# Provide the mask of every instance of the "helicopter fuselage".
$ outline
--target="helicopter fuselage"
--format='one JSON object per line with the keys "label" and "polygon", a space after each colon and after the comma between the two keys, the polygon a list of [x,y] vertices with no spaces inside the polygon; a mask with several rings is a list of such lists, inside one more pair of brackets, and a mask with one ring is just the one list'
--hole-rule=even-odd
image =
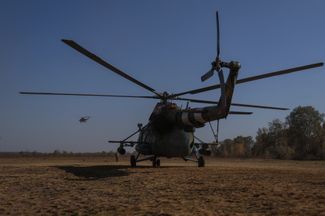
{"label": "helicopter fuselage", "polygon": [[148,125],[142,129],[139,134],[138,143],[135,150],[144,155],[153,155],[167,157],[183,157],[188,156],[191,152],[193,147],[194,141],[194,128],[186,128],[182,125],[177,124],[170,116],[180,111],[181,110],[176,104],[172,103],[164,102],[159,102],[155,107],[149,119]]}
{"label": "helicopter fuselage", "polygon": [[190,155],[194,142],[194,136],[193,132],[188,132],[181,128],[176,127],[176,126],[169,130],[163,133],[156,129],[154,125],[149,125],[140,132],[138,140],[139,144],[136,145],[136,151],[144,155],[152,155],[166,157],[184,157]]}

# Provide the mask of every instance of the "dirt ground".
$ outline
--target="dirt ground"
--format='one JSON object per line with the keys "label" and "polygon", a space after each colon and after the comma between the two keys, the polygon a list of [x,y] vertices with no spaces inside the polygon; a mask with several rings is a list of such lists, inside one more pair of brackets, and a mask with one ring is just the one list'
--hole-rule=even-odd
{"label": "dirt ground", "polygon": [[142,163],[138,168],[129,168],[127,158],[115,163],[115,158],[93,157],[48,157],[26,158],[14,157],[16,158],[0,158],[0,215],[325,215],[325,161],[290,161],[270,160],[206,159],[206,167],[198,168],[195,163],[174,159],[161,159],[161,168],[152,168],[149,163]]}

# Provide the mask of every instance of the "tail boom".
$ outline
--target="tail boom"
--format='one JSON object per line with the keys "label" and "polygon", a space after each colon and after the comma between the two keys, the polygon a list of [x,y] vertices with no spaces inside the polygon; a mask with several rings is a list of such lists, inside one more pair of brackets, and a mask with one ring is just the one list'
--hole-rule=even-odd
{"label": "tail boom", "polygon": [[183,110],[176,113],[176,121],[180,124],[184,126],[197,127],[195,128],[203,127],[207,122],[214,121],[220,119],[226,118],[228,116],[235,87],[240,66],[239,62],[232,61],[228,63],[224,62],[221,62],[221,66],[224,67],[229,68],[230,71],[227,80],[224,84],[224,90],[221,91],[221,95],[217,106],[212,106]]}

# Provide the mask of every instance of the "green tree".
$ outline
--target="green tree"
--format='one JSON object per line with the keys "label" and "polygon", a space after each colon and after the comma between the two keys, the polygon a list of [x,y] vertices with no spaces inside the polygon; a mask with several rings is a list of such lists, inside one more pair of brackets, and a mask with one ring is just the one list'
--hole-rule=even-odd
{"label": "green tree", "polygon": [[287,159],[291,159],[294,154],[294,150],[288,144],[287,132],[288,133],[287,125],[278,119],[276,119],[268,124],[268,128],[262,128],[258,129],[255,144],[252,150],[253,156],[261,156],[270,158]]}
{"label": "green tree", "polygon": [[252,155],[255,156],[261,156],[265,154],[265,149],[266,149],[269,142],[268,141],[268,129],[264,127],[263,128],[259,128],[257,132],[256,141],[252,149]]}
{"label": "green tree", "polygon": [[232,147],[233,147],[232,143],[233,145],[233,140],[231,139],[225,139],[225,140],[221,142],[220,153],[222,156],[226,157],[230,157],[233,150]]}
{"label": "green tree", "polygon": [[253,138],[250,136],[245,137],[243,136],[238,136],[233,140],[235,147],[236,153],[236,156],[243,157],[247,157],[251,156],[251,149],[254,143]]}
{"label": "green tree", "polygon": [[220,152],[219,150],[219,152],[221,156],[228,157],[247,157],[251,156],[251,146],[252,148],[254,142],[251,136],[246,137],[242,136],[238,136],[233,139],[227,139],[221,142]]}
{"label": "green tree", "polygon": [[288,137],[289,145],[295,149],[295,159],[301,159],[313,157],[319,158],[322,156],[324,140],[324,114],[320,113],[311,106],[299,106],[292,111],[286,119],[288,127]]}
{"label": "green tree", "polygon": [[262,128],[258,129],[255,144],[252,150],[253,155],[267,157],[285,159],[325,159],[325,131],[324,114],[320,113],[311,106],[307,106],[303,107],[299,106],[292,111],[287,117],[285,123],[281,122],[280,120],[276,119],[269,123],[268,128]]}

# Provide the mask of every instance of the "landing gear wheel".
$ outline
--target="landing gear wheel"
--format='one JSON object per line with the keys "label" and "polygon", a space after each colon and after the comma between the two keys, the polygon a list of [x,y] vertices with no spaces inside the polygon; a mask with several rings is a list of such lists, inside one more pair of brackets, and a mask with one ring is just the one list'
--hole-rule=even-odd
{"label": "landing gear wheel", "polygon": [[203,157],[201,155],[198,159],[198,167],[204,167],[205,166],[205,162]]}
{"label": "landing gear wheel", "polygon": [[136,167],[136,159],[134,155],[132,155],[130,159],[131,168],[132,167]]}
{"label": "landing gear wheel", "polygon": [[160,159],[157,159],[156,162],[156,167],[160,167]]}

